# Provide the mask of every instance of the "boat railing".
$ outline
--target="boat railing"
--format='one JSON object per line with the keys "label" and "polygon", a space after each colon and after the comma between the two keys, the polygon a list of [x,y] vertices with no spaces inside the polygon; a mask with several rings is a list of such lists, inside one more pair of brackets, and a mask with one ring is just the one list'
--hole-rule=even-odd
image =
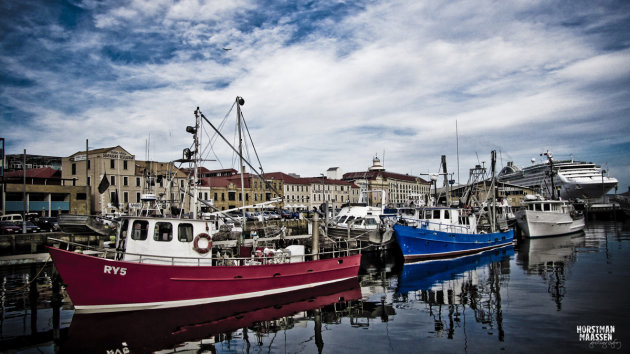
{"label": "boat railing", "polygon": [[425,219],[399,218],[406,224],[429,230],[456,233],[470,233],[476,231],[472,229],[471,225],[454,224],[450,222],[440,221],[430,221]]}
{"label": "boat railing", "polygon": [[[257,255],[253,254],[249,257],[237,257],[221,255],[219,254],[212,258],[206,257],[191,257],[171,256],[143,254],[124,252],[124,256],[131,262],[138,263],[147,263],[169,265],[206,266],[210,265],[217,266],[265,265],[270,264],[291,263],[309,260],[341,257],[362,252],[362,248],[346,249],[337,249],[330,251],[321,251],[315,254],[299,254],[293,255],[287,252],[274,252],[272,255],[268,254]],[[58,243],[66,245],[65,249],[102,258],[122,260],[123,252],[116,249],[100,248],[70,241],[53,238],[47,238],[54,244]]]}

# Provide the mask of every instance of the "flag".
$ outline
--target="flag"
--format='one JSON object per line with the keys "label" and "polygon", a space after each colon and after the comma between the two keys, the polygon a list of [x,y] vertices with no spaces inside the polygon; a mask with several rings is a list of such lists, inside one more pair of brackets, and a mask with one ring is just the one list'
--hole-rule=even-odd
{"label": "flag", "polygon": [[100,194],[102,194],[107,190],[110,185],[110,184],[107,178],[107,175],[105,174],[98,187],[98,190]]}

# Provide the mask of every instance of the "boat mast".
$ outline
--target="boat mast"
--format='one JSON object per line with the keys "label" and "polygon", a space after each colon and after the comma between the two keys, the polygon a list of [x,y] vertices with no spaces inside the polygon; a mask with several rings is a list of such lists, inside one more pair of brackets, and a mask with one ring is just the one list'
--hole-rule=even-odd
{"label": "boat mast", "polygon": [[491,230],[492,233],[496,232],[496,193],[495,178],[496,172],[495,174],[496,164],[496,150],[491,150],[491,171],[492,175],[491,180],[492,195],[492,199]]}
{"label": "boat mast", "polygon": [[244,184],[244,168],[242,150],[242,136],[241,113],[241,106],[244,105],[244,99],[239,96],[236,97],[237,115],[238,132],[239,142],[238,150],[239,154],[239,162],[240,176],[241,188],[242,212],[242,225],[243,232],[245,231],[246,221],[245,201]]}
{"label": "boat mast", "polygon": [[549,162],[549,165],[550,169],[549,174],[551,182],[551,199],[554,200],[556,199],[555,194],[554,175],[555,175],[553,163],[552,153],[548,151],[540,155],[548,156],[547,157]]}
{"label": "boat mast", "polygon": [[194,147],[193,170],[193,196],[191,209],[193,210],[192,218],[197,219],[198,198],[198,153],[199,149],[198,132],[200,124],[200,110],[198,106],[194,113],[195,115],[195,126],[193,135],[194,141]]}

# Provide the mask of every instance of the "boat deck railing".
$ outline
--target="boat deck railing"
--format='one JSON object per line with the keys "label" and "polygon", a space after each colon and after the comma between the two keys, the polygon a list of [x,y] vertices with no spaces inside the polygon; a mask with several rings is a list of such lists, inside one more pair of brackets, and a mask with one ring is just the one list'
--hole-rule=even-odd
{"label": "boat deck railing", "polygon": [[401,218],[399,219],[403,221],[408,225],[426,229],[430,230],[446,232],[455,233],[470,233],[476,231],[469,225],[454,224],[449,222],[444,222],[430,221],[425,219]]}
{"label": "boat deck railing", "polygon": [[250,257],[236,257],[218,253],[212,257],[192,257],[170,256],[143,254],[124,252],[116,249],[100,248],[69,241],[53,238],[47,238],[54,243],[65,244],[65,250],[86,254],[92,256],[116,260],[123,260],[135,263],[144,263],[168,265],[205,266],[234,266],[275,264],[300,262],[310,260],[342,257],[362,253],[363,248],[343,249],[337,249],[330,251],[321,251],[315,254],[294,254],[284,251],[277,251],[272,254],[267,254],[257,255],[253,253]]}

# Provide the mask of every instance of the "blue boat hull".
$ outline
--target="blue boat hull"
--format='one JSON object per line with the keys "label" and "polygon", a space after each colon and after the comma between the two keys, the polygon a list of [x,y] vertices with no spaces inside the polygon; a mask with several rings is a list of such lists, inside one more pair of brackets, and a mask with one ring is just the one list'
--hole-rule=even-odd
{"label": "blue boat hull", "polygon": [[456,233],[430,230],[423,227],[413,227],[400,224],[395,224],[394,229],[395,235],[405,260],[410,261],[449,257],[474,253],[512,244],[514,239],[514,235],[513,230],[503,232],[476,234]]}

